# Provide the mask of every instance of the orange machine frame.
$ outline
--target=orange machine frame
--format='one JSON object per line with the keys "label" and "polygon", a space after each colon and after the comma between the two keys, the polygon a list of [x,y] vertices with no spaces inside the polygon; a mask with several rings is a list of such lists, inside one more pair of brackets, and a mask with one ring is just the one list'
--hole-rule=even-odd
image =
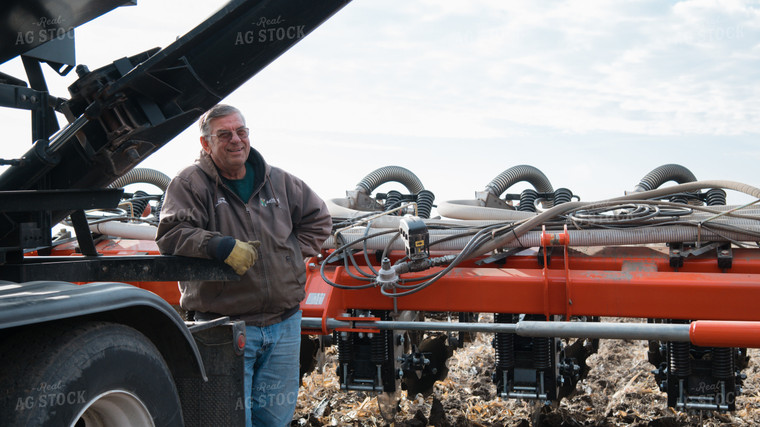
{"label": "orange machine frame", "polygon": [[[566,234],[546,233],[540,262],[538,253],[509,256],[501,263],[478,265],[479,258],[462,263],[429,287],[413,294],[393,299],[382,295],[378,287],[356,290],[333,287],[321,278],[319,262],[324,257],[307,259],[306,297],[302,303],[303,317],[321,318],[323,327],[319,330],[304,329],[303,334],[328,334],[327,319],[343,317],[350,309],[371,310],[409,310],[433,312],[518,313],[569,316],[587,316],[724,321],[719,323],[702,322],[696,330],[702,331],[701,344],[760,347],[760,340],[754,337],[760,333],[760,250],[734,248],[731,269],[720,269],[714,256],[708,254],[685,258],[681,268],[671,268],[668,253],[661,248],[637,246],[571,249]],[[117,239],[99,241],[95,247],[102,256],[159,255],[154,241]],[[176,282],[129,282],[134,285],[155,293],[174,306],[179,304],[180,293]],[[345,285],[366,284],[350,276],[343,265],[331,265],[324,268],[328,280]],[[51,255],[77,255],[75,242],[55,246]],[[437,267],[427,271],[403,275],[407,279],[429,275],[442,269]],[[551,245],[563,247],[547,257]],[[390,254],[393,261],[404,255],[399,252]],[[366,267],[363,256],[356,256],[361,267]]]}
{"label": "orange machine frame", "polygon": [[[747,344],[748,331],[756,335],[760,330],[760,249],[734,249],[731,269],[720,269],[715,256],[706,255],[685,258],[681,268],[671,268],[669,254],[660,247],[615,247],[571,249],[566,233],[551,234],[545,233],[542,242],[544,246],[542,267],[537,254],[509,256],[501,263],[479,265],[473,260],[461,264],[430,286],[415,293],[395,299],[382,294],[378,286],[357,290],[333,287],[322,279],[317,259],[308,260],[306,298],[301,305],[303,317],[322,318],[322,329],[304,332],[329,334],[326,319],[339,317],[350,309],[377,310],[409,310],[436,312],[517,313],[570,316],[589,316],[726,321],[712,326],[721,327],[722,333],[710,337],[707,341],[715,341],[720,334],[726,342]],[[358,285],[367,284],[350,276],[343,265],[325,266],[325,275],[330,281],[344,285]],[[442,269],[438,267],[428,271],[403,275],[406,279],[428,275]],[[547,253],[551,245],[563,247],[548,258]],[[760,348],[760,340],[753,338],[749,345]],[[364,258],[359,254],[355,259],[365,268]],[[403,254],[392,254],[393,261]]]}
{"label": "orange machine frame", "polygon": [[[155,242],[150,240],[137,240],[117,238],[110,238],[97,242],[96,249],[102,256],[157,255],[161,255]],[[177,281],[163,281],[161,282],[147,281],[141,282],[128,282],[137,287],[148,290],[156,294],[169,303],[175,306],[179,305],[180,294]],[[68,256],[81,255],[76,251],[77,243],[73,241],[53,247],[50,255],[55,256]]]}

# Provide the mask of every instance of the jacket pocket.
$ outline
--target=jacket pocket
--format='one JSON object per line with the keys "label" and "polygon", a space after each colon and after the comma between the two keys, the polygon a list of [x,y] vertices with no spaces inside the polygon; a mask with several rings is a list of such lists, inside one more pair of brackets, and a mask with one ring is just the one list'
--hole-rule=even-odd
{"label": "jacket pocket", "polygon": [[190,310],[201,311],[218,311],[219,307],[216,306],[227,287],[227,282],[221,281],[215,281],[205,282],[193,281],[191,282],[181,282],[180,286],[182,294],[183,308]]}
{"label": "jacket pocket", "polygon": [[217,299],[223,294],[226,287],[227,282],[223,281],[214,281],[212,282],[201,282],[200,289],[200,299],[207,301],[212,301]]}
{"label": "jacket pocket", "polygon": [[289,272],[287,276],[283,276],[283,280],[282,297],[281,301],[283,309],[288,309],[300,303],[305,296],[304,284],[306,276],[305,265],[291,255],[286,255],[285,259]]}
{"label": "jacket pocket", "polygon": [[291,267],[290,270],[292,273],[292,278],[299,287],[305,283],[306,276],[305,265],[302,261],[297,261],[294,257],[290,255],[286,255],[285,257],[288,265]]}

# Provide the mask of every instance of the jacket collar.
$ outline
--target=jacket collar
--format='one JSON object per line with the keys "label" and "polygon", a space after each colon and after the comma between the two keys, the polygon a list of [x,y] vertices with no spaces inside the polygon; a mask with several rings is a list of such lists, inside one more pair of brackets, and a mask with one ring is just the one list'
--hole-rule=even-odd
{"label": "jacket collar", "polygon": [[[270,167],[265,161],[263,156],[251,146],[247,162],[253,166],[256,182],[256,186],[258,189],[269,174]],[[201,150],[200,155],[196,162],[203,172],[213,181],[218,185],[221,181],[221,177],[218,170],[211,157],[205,150]]]}

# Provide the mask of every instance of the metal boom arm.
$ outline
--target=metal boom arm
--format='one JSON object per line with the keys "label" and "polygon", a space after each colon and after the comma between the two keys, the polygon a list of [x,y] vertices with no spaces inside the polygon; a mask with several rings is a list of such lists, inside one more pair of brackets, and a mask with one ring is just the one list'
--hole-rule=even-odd
{"label": "metal boom arm", "polygon": [[[59,107],[71,123],[48,142],[42,140],[26,153],[21,164],[13,166],[0,175],[0,190],[93,188],[105,186],[128,171],[193,123],[206,110],[228,95],[286,51],[351,0],[233,0],[205,21],[164,49],[153,49],[131,57],[117,60],[105,67],[92,71],[83,66],[76,67],[79,79],[70,86],[71,99]],[[66,216],[67,212],[56,215],[54,222]]]}

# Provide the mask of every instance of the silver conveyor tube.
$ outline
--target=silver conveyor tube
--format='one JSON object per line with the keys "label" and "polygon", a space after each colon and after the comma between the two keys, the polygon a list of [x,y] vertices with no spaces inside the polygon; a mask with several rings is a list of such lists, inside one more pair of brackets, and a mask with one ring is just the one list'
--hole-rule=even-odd
{"label": "silver conveyor tube", "polygon": [[[605,202],[623,202],[630,200],[656,198],[679,192],[691,192],[707,188],[715,188],[728,189],[744,193],[760,200],[760,189],[749,185],[732,181],[719,180],[715,181],[707,181],[699,181],[667,187],[610,199]],[[516,228],[514,232],[497,238],[479,248],[477,253],[472,254],[467,258],[473,258],[480,255],[485,254],[504,246],[518,238],[530,230],[562,214],[588,206],[593,206],[594,202],[568,202],[554,207],[538,215],[527,220]]]}
{"label": "silver conveyor tube", "polygon": [[[759,239],[756,233],[760,233],[760,225],[742,225],[748,232],[734,231],[722,231],[715,233],[707,229],[699,230],[696,226],[674,225],[646,228],[620,229],[568,230],[570,246],[600,246],[638,244],[651,244],[681,241],[724,241],[728,238],[737,241],[744,241],[751,242]],[[462,249],[472,236],[464,235],[438,244],[434,243],[442,238],[465,233],[461,230],[429,230],[431,251],[457,251]],[[507,241],[496,247],[521,247],[528,248],[541,246],[541,231],[529,231],[515,239]],[[371,238],[367,242],[367,248],[371,250],[383,250],[390,242],[390,250],[404,250],[404,242],[398,239],[391,243],[392,233]],[[359,240],[364,237],[366,233],[364,229],[352,229],[340,233],[347,243],[356,242],[351,245],[351,249],[362,249],[363,245]],[[334,236],[330,236],[322,246],[326,249],[337,248]],[[549,231],[549,233],[558,233],[561,231]],[[481,254],[486,250],[480,250]]]}

